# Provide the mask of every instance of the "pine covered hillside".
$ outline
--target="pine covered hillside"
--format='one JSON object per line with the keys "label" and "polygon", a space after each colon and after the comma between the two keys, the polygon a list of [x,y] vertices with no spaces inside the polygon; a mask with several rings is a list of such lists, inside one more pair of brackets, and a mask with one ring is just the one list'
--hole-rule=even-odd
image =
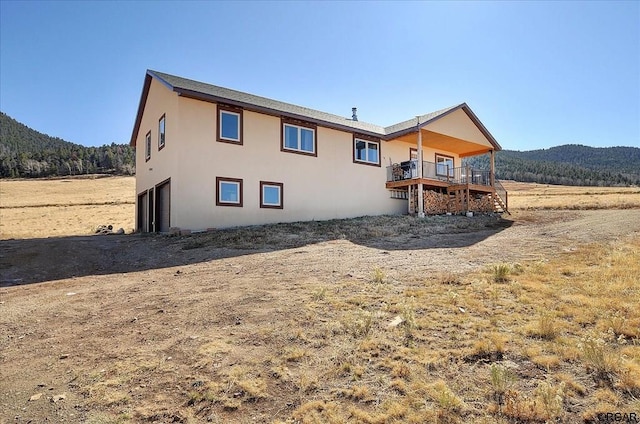
{"label": "pine covered hillside", "polygon": [[[496,153],[496,177],[501,179],[548,184],[591,186],[619,186],[640,185],[640,148],[632,147],[618,147],[596,148],[580,145],[565,145],[545,149],[526,151],[518,151],[504,150]],[[489,168],[489,155],[467,158],[465,162],[473,166]]]}
{"label": "pine covered hillside", "polygon": [[41,133],[28,127],[5,114],[0,111],[0,178],[64,176],[70,175],[104,173],[130,175],[135,174],[135,153],[133,148],[126,144],[112,144],[99,147],[88,147],[76,144]]}

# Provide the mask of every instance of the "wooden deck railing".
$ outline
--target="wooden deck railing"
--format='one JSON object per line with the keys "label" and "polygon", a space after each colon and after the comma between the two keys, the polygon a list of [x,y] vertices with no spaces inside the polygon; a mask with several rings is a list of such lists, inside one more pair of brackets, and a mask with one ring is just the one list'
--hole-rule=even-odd
{"label": "wooden deck railing", "polygon": [[505,212],[509,213],[508,208],[508,193],[506,189],[504,187],[499,180],[496,179],[495,182],[494,188],[496,193],[498,197],[502,202],[502,206]]}

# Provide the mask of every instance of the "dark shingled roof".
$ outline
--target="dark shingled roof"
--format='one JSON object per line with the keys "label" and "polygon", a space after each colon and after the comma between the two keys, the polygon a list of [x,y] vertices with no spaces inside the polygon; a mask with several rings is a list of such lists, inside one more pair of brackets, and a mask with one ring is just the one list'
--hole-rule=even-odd
{"label": "dark shingled roof", "polygon": [[156,71],[148,70],[146,76],[135,125],[130,144],[134,146],[139,128],[150,84],[151,78],[155,78],[173,91],[183,96],[210,102],[220,102],[271,115],[282,116],[309,121],[327,127],[371,135],[386,140],[417,131],[417,125],[423,126],[434,120],[458,109],[462,108],[497,149],[501,149],[498,144],[465,103],[426,114],[385,128],[381,126],[361,121],[354,121],[349,118],[246,93],[180,77]]}

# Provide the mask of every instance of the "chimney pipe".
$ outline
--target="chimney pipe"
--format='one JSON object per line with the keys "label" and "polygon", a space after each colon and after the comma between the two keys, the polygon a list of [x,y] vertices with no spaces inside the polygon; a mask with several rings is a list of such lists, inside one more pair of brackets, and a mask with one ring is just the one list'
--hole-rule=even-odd
{"label": "chimney pipe", "polygon": [[352,120],[354,121],[358,121],[357,113],[357,109],[358,108],[354,107],[352,109]]}

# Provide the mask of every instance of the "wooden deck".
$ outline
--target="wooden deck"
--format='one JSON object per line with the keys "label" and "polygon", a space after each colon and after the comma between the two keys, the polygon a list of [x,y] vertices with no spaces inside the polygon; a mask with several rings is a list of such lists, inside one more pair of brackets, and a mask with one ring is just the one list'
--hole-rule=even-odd
{"label": "wooden deck", "polygon": [[468,189],[475,193],[492,193],[495,191],[494,187],[480,184],[466,184],[454,183],[444,180],[425,178],[414,178],[402,180],[386,182],[386,189],[400,189],[407,188],[411,186],[416,186],[420,183],[423,183],[424,189],[441,188],[445,188],[451,191],[463,189]]}

